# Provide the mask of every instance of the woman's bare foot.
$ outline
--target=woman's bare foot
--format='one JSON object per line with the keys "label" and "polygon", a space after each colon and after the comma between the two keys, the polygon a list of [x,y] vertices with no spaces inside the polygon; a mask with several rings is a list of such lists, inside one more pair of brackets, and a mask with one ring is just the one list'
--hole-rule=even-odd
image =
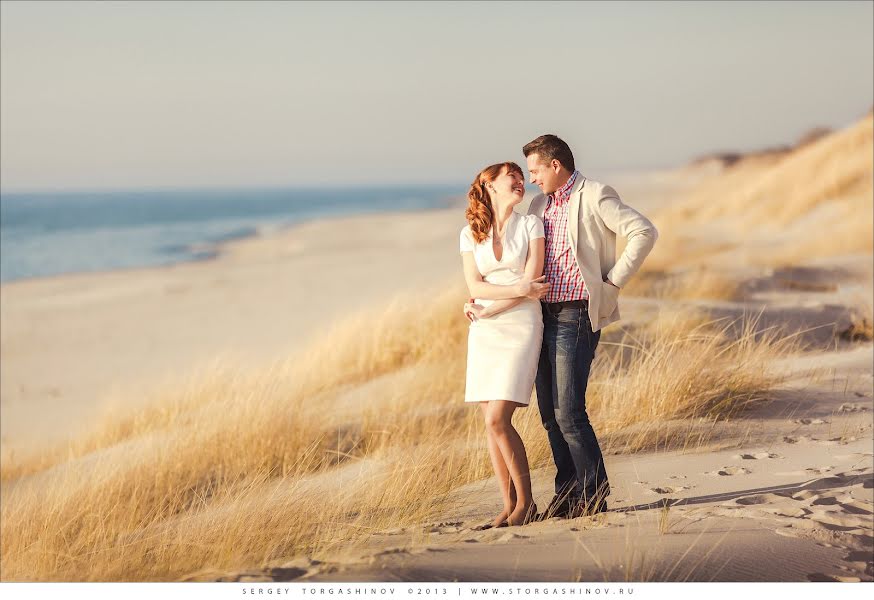
{"label": "woman's bare foot", "polygon": [[515,526],[525,525],[531,522],[535,519],[537,512],[536,504],[532,503],[525,505],[519,503],[507,519],[508,525]]}

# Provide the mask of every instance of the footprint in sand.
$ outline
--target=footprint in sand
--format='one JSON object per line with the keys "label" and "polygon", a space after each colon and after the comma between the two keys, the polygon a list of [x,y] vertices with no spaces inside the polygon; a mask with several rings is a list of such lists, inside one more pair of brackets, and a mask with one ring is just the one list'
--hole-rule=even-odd
{"label": "footprint in sand", "polygon": [[[818,489],[805,489],[792,494],[791,498],[795,501],[788,511],[773,512],[780,516],[795,517],[787,528],[776,530],[780,535],[811,537],[822,539],[823,535],[832,536],[837,535],[852,541],[849,545],[870,543],[870,531],[872,515],[874,515],[874,502],[871,498],[855,493],[860,490],[867,492],[864,486],[868,480],[865,476],[870,475],[870,471],[859,476],[859,481],[847,480],[848,472],[815,480]],[[838,489],[829,489],[828,485],[839,486]],[[788,508],[783,501],[783,506],[773,508]],[[773,506],[779,503],[769,501]]]}
{"label": "footprint in sand", "polygon": [[850,442],[856,441],[856,438],[852,437],[847,438],[841,437],[833,437],[825,440],[817,438],[812,438],[812,441],[820,445],[826,446],[845,445]]}
{"label": "footprint in sand", "polygon": [[788,499],[784,496],[772,493],[766,493],[762,494],[758,494],[736,498],[734,501],[737,504],[744,506],[750,506],[766,504],[785,503]]}
{"label": "footprint in sand", "polygon": [[855,514],[870,515],[874,514],[874,504],[856,499],[851,498],[851,499],[842,501],[842,507],[847,512]]}
{"label": "footprint in sand", "polygon": [[767,452],[759,452],[761,453],[749,454],[743,454],[735,455],[731,458],[737,459],[748,460],[758,460],[769,459],[782,458],[779,454]]}
{"label": "footprint in sand", "polygon": [[451,522],[441,522],[433,524],[431,525],[434,527],[452,527],[459,526],[463,524],[463,522],[459,521],[455,521]]}
{"label": "footprint in sand", "polygon": [[[870,544],[871,503],[842,502],[847,497],[847,493],[832,493],[814,494],[807,490],[806,493],[793,494],[793,499],[807,502],[807,508],[797,507],[805,514],[784,514],[780,511],[769,511],[776,515],[794,517],[784,526],[774,530],[777,534],[788,537],[814,539],[822,547],[840,547],[850,552],[843,559],[847,564],[838,568],[849,573],[847,581],[852,581],[854,575],[864,573],[868,576],[874,576],[874,564],[870,559],[870,552],[853,550]],[[834,545],[835,539],[839,541],[838,546]]]}
{"label": "footprint in sand", "polygon": [[803,490],[792,494],[792,498],[796,500],[803,501],[812,502],[822,497],[816,491],[810,490]]}
{"label": "footprint in sand", "polygon": [[828,529],[846,531],[853,534],[857,529],[864,533],[865,528],[870,526],[870,514],[857,514],[846,511],[841,505],[840,510],[825,510],[820,506],[815,503],[811,514],[808,518],[821,524]]}
{"label": "footprint in sand", "polygon": [[839,496],[828,494],[830,495],[823,495],[819,498],[810,502],[811,505],[824,506],[842,506],[848,499],[849,501],[848,495],[844,494]]}
{"label": "footprint in sand", "polygon": [[650,488],[648,491],[652,493],[663,495],[675,493],[690,489],[695,486],[657,486],[659,487]]}
{"label": "footprint in sand", "polygon": [[798,424],[805,425],[810,425],[827,424],[831,422],[829,421],[818,418],[813,419],[805,418],[795,419],[791,422]]}
{"label": "footprint in sand", "polygon": [[870,410],[868,407],[856,404],[843,404],[838,408],[838,412],[846,413],[863,412]]}
{"label": "footprint in sand", "polygon": [[775,476],[792,476],[796,477],[801,476],[824,475],[835,468],[832,466],[825,466],[827,467],[809,468],[801,470],[782,472],[776,472]]}
{"label": "footprint in sand", "polygon": [[751,474],[750,470],[743,467],[733,466],[729,466],[727,467],[723,467],[719,470],[705,473],[705,475],[728,476]]}
{"label": "footprint in sand", "polygon": [[442,522],[433,525],[428,528],[427,532],[440,534],[449,533],[457,533],[461,531],[463,523],[461,522]]}
{"label": "footprint in sand", "polygon": [[787,506],[783,507],[770,507],[765,510],[777,516],[797,519],[805,517],[813,512],[801,507],[796,507]]}

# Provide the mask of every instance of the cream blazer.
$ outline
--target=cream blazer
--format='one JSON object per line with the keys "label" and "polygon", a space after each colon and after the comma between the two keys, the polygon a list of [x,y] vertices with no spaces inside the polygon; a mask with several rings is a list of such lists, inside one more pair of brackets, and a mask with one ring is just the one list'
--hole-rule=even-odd
{"label": "cream blazer", "polygon": [[[607,278],[621,289],[638,270],[658,239],[658,233],[653,223],[640,213],[622,202],[617,192],[610,186],[585,178],[580,174],[570,195],[567,227],[569,242],[589,294],[589,315],[593,330],[596,331],[620,319],[618,303],[619,289],[605,282]],[[534,214],[543,219],[547,201],[547,195],[539,194],[529,204],[528,214]],[[616,259],[616,234],[627,238],[627,244],[620,258]]]}

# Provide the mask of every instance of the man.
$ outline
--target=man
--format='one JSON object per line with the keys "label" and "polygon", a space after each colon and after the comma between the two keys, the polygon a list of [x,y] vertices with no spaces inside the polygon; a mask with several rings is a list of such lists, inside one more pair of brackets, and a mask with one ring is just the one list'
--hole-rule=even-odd
{"label": "man", "polygon": [[[590,516],[606,510],[610,490],[601,450],[586,411],[586,389],[591,366],[602,328],[620,318],[617,301],[620,290],[639,269],[658,237],[657,229],[646,217],[623,203],[612,187],[587,179],[576,170],[572,152],[566,143],[554,135],[544,135],[523,146],[531,181],[544,192],[532,200],[527,214],[535,214],[544,221],[546,240],[544,276],[551,287],[542,301],[544,332],[535,385],[541,418],[548,435],[556,468],[555,496],[541,518]],[[616,259],[616,234],[628,239],[623,253]]]}

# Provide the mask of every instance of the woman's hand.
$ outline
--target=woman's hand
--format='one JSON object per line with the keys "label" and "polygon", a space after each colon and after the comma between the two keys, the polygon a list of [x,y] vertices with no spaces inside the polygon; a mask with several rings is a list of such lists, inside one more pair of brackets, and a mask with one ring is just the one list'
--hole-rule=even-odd
{"label": "woman's hand", "polygon": [[464,304],[464,315],[472,322],[476,321],[477,319],[486,317],[484,306],[474,303],[475,299],[471,298],[469,302]]}
{"label": "woman's hand", "polygon": [[517,284],[519,293],[519,296],[538,300],[542,298],[548,293],[551,284],[545,282],[546,275],[541,276],[532,280],[523,279]]}

